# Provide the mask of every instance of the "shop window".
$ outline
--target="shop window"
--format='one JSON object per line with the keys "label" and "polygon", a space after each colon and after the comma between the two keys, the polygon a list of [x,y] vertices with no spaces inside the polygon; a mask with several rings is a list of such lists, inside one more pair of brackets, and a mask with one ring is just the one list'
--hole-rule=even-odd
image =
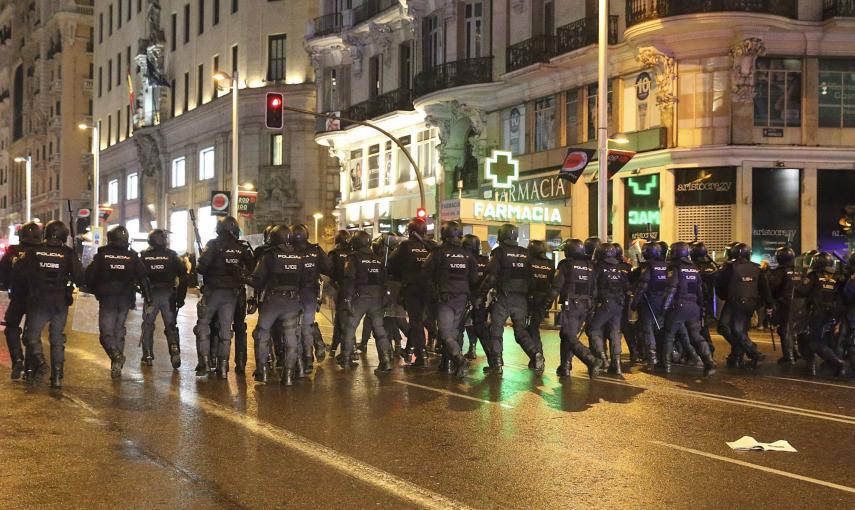
{"label": "shop window", "polygon": [[368,154],[368,178],[367,189],[373,189],[379,187],[379,177],[380,173],[379,168],[379,154],[380,150],[379,145],[373,145],[369,147]]}
{"label": "shop window", "polygon": [[[397,155],[398,183],[403,183],[412,181],[415,179],[414,170],[411,163],[402,150],[399,147],[396,151]],[[399,139],[400,143],[411,152],[411,136],[406,136]]]}
{"label": "shop window", "polygon": [[362,150],[351,151],[349,163],[349,172],[350,192],[357,192],[362,190],[363,169],[362,164]]}
{"label": "shop window", "polygon": [[383,157],[383,184],[386,186],[393,184],[393,172],[392,149],[392,141],[386,141],[385,145]]}
{"label": "shop window", "polygon": [[802,63],[801,59],[764,58],[757,60],[755,78],[754,125],[762,127],[799,127],[801,120],[801,111]]}
{"label": "shop window", "polygon": [[752,173],[753,190],[752,205],[752,258],[756,263],[762,260],[774,261],[774,253],[776,249],[789,243],[796,253],[800,253],[801,201],[800,195],[801,185],[801,170],[792,168],[753,168]]}
{"label": "shop window", "polygon": [[525,105],[519,105],[507,109],[502,112],[503,137],[504,143],[504,148],[511,151],[515,155],[526,153],[525,134]]}
{"label": "shop window", "polygon": [[819,88],[818,92],[819,114],[819,126],[835,128],[855,128],[855,60],[841,60],[821,59],[819,63]]}
{"label": "shop window", "polygon": [[535,122],[534,129],[535,133],[535,145],[534,150],[537,152],[551,149],[556,146],[556,130],[555,121],[556,105],[555,96],[549,96],[536,100],[534,104]]}

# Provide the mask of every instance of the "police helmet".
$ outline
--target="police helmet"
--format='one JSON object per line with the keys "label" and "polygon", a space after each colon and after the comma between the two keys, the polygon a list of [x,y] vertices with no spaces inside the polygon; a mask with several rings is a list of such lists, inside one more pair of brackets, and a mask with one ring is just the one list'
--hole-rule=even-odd
{"label": "police helmet", "polygon": [[664,240],[656,241],[656,243],[659,245],[660,249],[661,256],[663,260],[667,258],[667,255],[670,247],[668,243]]}
{"label": "police helmet", "polygon": [[347,245],[350,241],[351,236],[349,231],[343,229],[338,231],[335,235],[334,240],[334,245]]}
{"label": "police helmet", "polygon": [[618,257],[618,253],[616,244],[612,243],[602,243],[595,253],[595,256],[598,262],[604,262],[610,264],[616,264],[619,262]]}
{"label": "police helmet", "polygon": [[308,227],[304,224],[298,224],[291,227],[292,237],[292,243],[296,246],[302,247],[306,245],[308,241],[309,235],[309,231]]}
{"label": "police helmet", "polygon": [[623,259],[624,253],[623,248],[620,243],[611,243],[614,245],[616,252],[616,257],[619,261],[623,261]]}
{"label": "police helmet", "polygon": [[793,264],[795,259],[795,253],[793,249],[788,246],[784,246],[777,249],[775,253],[775,258],[778,264],[784,266],[789,266]]}
{"label": "police helmet", "polygon": [[371,236],[366,232],[361,230],[354,233],[351,238],[351,245],[354,250],[358,250],[366,248],[370,246],[371,242]]}
{"label": "police helmet", "polygon": [[747,244],[743,243],[738,243],[734,248],[735,260],[742,261],[746,261],[750,260],[751,254],[751,248]]}
{"label": "police helmet", "polygon": [[292,235],[290,228],[286,224],[281,224],[273,227],[270,233],[269,240],[270,238],[270,245],[275,246],[285,244],[290,244]]}
{"label": "police helmet", "polygon": [[147,240],[150,246],[156,248],[166,248],[167,244],[167,237],[166,232],[162,229],[154,229],[149,232]]}
{"label": "police helmet", "polygon": [[576,238],[572,238],[565,241],[563,245],[563,251],[566,258],[580,260],[580,259],[591,258],[586,252],[585,246],[582,240]]}
{"label": "police helmet", "polygon": [[728,261],[732,261],[736,259],[736,250],[737,246],[741,243],[735,241],[726,245],[725,250],[725,256]]}
{"label": "police helmet", "polygon": [[270,235],[272,231],[275,227],[276,226],[272,224],[268,224],[263,231],[263,243],[267,246],[270,242]]}
{"label": "police helmet", "polygon": [[125,226],[119,225],[107,231],[108,245],[117,248],[127,248],[129,245],[129,233]]}
{"label": "police helmet", "polygon": [[690,247],[688,243],[684,242],[674,242],[670,247],[669,254],[670,260],[675,262],[680,261],[684,262],[691,263],[692,261],[690,257]]}
{"label": "police helmet", "polygon": [[453,221],[448,221],[443,224],[441,228],[441,237],[442,241],[459,241],[462,236],[462,229],[460,223]]}
{"label": "police helmet", "polygon": [[530,257],[545,258],[549,250],[549,245],[545,241],[539,240],[530,240],[528,247],[528,253]]}
{"label": "police helmet", "polygon": [[584,251],[588,256],[593,258],[595,253],[600,245],[602,241],[596,237],[590,237],[584,241]]}
{"label": "police helmet", "polygon": [[68,227],[62,222],[58,220],[53,220],[48,222],[44,229],[44,237],[46,241],[55,240],[65,243],[67,240],[69,233]]}
{"label": "police helmet", "polygon": [[516,243],[518,240],[518,236],[519,232],[517,226],[509,223],[506,223],[499,227],[497,235],[498,241],[501,243],[505,242]]}
{"label": "police helmet", "polygon": [[417,235],[423,239],[427,234],[427,224],[425,220],[421,218],[414,218],[407,224],[407,231],[409,236]]}
{"label": "police helmet", "polygon": [[654,242],[648,242],[643,245],[642,250],[642,255],[646,261],[654,261],[661,260],[662,256],[661,248],[658,243]]}
{"label": "police helmet", "polygon": [[216,230],[216,234],[219,236],[224,236],[229,235],[238,238],[240,235],[240,230],[239,225],[237,219],[231,216],[226,216],[221,220],[217,223]]}
{"label": "police helmet", "polygon": [[834,273],[834,259],[830,253],[825,252],[821,252],[812,257],[810,268],[812,272],[819,272]]}
{"label": "police helmet", "polygon": [[41,242],[42,238],[42,228],[40,224],[31,221],[22,225],[18,233],[19,239],[22,244],[37,244]]}
{"label": "police helmet", "polygon": [[703,242],[695,242],[691,244],[691,249],[690,254],[692,261],[697,262],[705,262],[709,261],[708,250]]}
{"label": "police helmet", "polygon": [[479,237],[473,234],[466,234],[462,240],[462,244],[464,248],[474,255],[480,255],[481,251],[481,242]]}

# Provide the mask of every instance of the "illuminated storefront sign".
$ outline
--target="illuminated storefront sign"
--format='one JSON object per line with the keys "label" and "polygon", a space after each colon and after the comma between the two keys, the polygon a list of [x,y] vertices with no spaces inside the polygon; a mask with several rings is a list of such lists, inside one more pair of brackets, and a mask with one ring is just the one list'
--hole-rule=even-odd
{"label": "illuminated storefront sign", "polygon": [[528,203],[538,203],[550,201],[560,201],[569,200],[567,189],[567,182],[555,174],[525,179],[514,182],[510,188],[495,190],[488,188],[482,189],[487,192],[482,196],[487,197],[491,196],[497,201],[504,201]]}
{"label": "illuminated storefront sign", "polygon": [[499,222],[543,223],[552,224],[563,224],[561,208],[556,207],[540,206],[524,204],[474,200],[472,214],[474,219]]}
{"label": "illuminated storefront sign", "polygon": [[485,178],[491,181],[494,188],[501,188],[505,189],[513,187],[513,183],[519,179],[519,162],[514,159],[511,151],[502,151],[494,150],[490,158],[487,158],[485,162]]}
{"label": "illuminated storefront sign", "polygon": [[636,239],[654,240],[658,239],[661,220],[661,213],[659,208],[660,190],[660,181],[658,173],[652,175],[628,177],[625,181],[626,227],[626,235],[625,242],[629,244]]}

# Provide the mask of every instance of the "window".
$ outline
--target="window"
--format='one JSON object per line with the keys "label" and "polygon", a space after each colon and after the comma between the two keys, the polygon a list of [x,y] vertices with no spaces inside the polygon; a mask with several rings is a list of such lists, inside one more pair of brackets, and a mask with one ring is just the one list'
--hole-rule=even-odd
{"label": "window", "polygon": [[138,199],[139,193],[139,179],[138,174],[135,172],[128,175],[126,179],[126,200],[134,200]]}
{"label": "window", "polygon": [[130,138],[131,134],[131,115],[130,104],[127,104],[126,106],[125,104],[126,116],[125,139]]}
{"label": "window", "polygon": [[382,55],[375,55],[370,58],[369,63],[369,98],[373,99],[377,97],[381,94],[382,85],[381,84],[381,61]]}
{"label": "window", "polygon": [[112,64],[112,60],[108,60],[107,84],[107,89],[109,92],[112,88],[112,75],[113,77],[112,68],[113,70]]}
{"label": "window", "polygon": [[188,43],[190,39],[190,4],[185,4],[184,9],[184,26],[183,39],[184,45]]}
{"label": "window", "polygon": [[[220,70],[219,65],[219,56],[215,55],[213,58],[212,67],[212,75],[216,75],[216,73]],[[217,97],[217,89],[218,87],[217,80],[211,79],[212,90],[211,95],[212,100]]]}
{"label": "window", "polygon": [[556,108],[555,96],[548,96],[535,101],[534,109],[535,121],[534,129],[535,139],[535,145],[534,150],[537,152],[551,149],[556,146],[555,112]]}
{"label": "window", "polygon": [[754,125],[766,127],[799,127],[801,120],[801,72],[802,64],[800,59],[763,58],[757,60],[755,76]]}
{"label": "window", "polygon": [[569,145],[580,142],[579,135],[580,131],[579,126],[579,103],[580,89],[576,89],[566,92],[565,97],[566,119],[566,143]]}
{"label": "window", "polygon": [[184,157],[172,159],[170,187],[175,188],[181,187],[185,185],[186,173],[186,161]]}
{"label": "window", "polygon": [[173,119],[176,115],[176,98],[177,94],[175,86],[177,82],[173,79],[170,83],[170,115]]}
{"label": "window", "polygon": [[411,91],[412,87],[413,72],[412,65],[412,46],[410,40],[399,45],[399,88]]}
{"label": "window", "polygon": [[138,13],[140,13],[142,9],[142,0],[137,0],[136,7],[137,14]]}
{"label": "window", "polygon": [[127,0],[127,21],[130,21],[132,16],[132,0]]}
{"label": "window", "polygon": [[[587,140],[595,140],[597,135],[598,97],[598,84],[592,84],[587,87],[587,118],[588,122],[587,131]],[[607,108],[608,116],[611,118],[613,98],[612,83],[610,79],[608,84],[607,97]]]}
{"label": "window", "polygon": [[198,209],[197,215],[200,240],[203,246],[209,241],[215,238],[216,236],[217,217],[211,214],[212,210],[211,206],[203,206]]}
{"label": "window", "polygon": [[323,82],[324,88],[324,111],[329,112],[339,111],[338,76],[338,72],[337,68],[332,67],[324,69],[324,78]]}
{"label": "window", "polygon": [[198,34],[204,34],[204,16],[205,0],[198,0]]}
{"label": "window", "polygon": [[437,150],[436,152],[437,141],[436,128],[421,131],[418,135],[417,141],[418,147],[418,161],[419,167],[422,172],[424,177],[430,177],[434,176],[437,162]]}
{"label": "window", "polygon": [[121,28],[122,24],[123,12],[123,7],[122,0],[118,0],[117,4],[118,10],[117,24],[117,28]]}
{"label": "window", "polygon": [[286,37],[285,33],[268,37],[268,66],[267,81],[281,81],[285,79],[285,71],[286,55],[285,51]]}
{"label": "window", "polygon": [[108,8],[108,34],[112,36],[113,30],[113,6],[111,3]]}
{"label": "window", "polygon": [[[409,160],[402,149],[398,148],[396,149],[397,159],[398,183],[403,183],[415,180],[414,170]],[[410,142],[411,144],[411,136],[406,136],[399,139],[399,142],[411,152]]]}
{"label": "window", "polygon": [[112,116],[108,114],[108,121],[106,135],[107,141],[107,145],[108,147],[112,145],[113,141],[112,140]]}
{"label": "window", "polygon": [[819,64],[819,127],[850,128],[855,127],[855,61],[847,60],[820,59]]}
{"label": "window", "polygon": [[189,108],[189,72],[185,72],[184,77],[184,93],[183,112],[187,112]]}
{"label": "window", "polygon": [[510,151],[515,155],[522,154],[527,152],[526,143],[526,106],[523,104],[506,109],[502,113],[503,143],[503,148]]}
{"label": "window", "polygon": [[237,72],[238,68],[238,57],[239,53],[238,49],[238,45],[233,45],[231,49],[231,72],[233,73]]}
{"label": "window", "polygon": [[367,188],[370,189],[377,188],[379,185],[380,174],[379,159],[380,146],[375,144],[369,147],[368,152],[368,164],[367,169],[368,173],[367,178],[368,176]]}
{"label": "window", "polygon": [[171,16],[171,34],[170,47],[171,51],[175,51],[177,46],[177,14],[173,13]]}
{"label": "window", "polygon": [[199,64],[197,67],[197,79],[196,102],[197,107],[203,104],[204,100],[203,95],[203,91],[204,75],[203,64]]}
{"label": "window", "polygon": [[116,134],[115,139],[117,143],[120,141],[121,127],[121,111],[120,109],[116,111]]}
{"label": "window", "polygon": [[116,87],[121,86],[122,82],[122,55],[120,51],[117,55],[116,66]]}
{"label": "window", "polygon": [[284,139],[283,134],[279,133],[271,135],[271,149],[270,164],[274,166],[279,166],[284,164]]}
{"label": "window", "polygon": [[218,25],[220,18],[220,0],[212,0],[212,25],[214,26]]}
{"label": "window", "polygon": [[107,192],[108,190],[107,199],[107,204],[112,205],[117,204],[119,199],[119,179],[113,179],[108,182]]}
{"label": "window", "polygon": [[481,56],[482,30],[482,16],[483,8],[481,0],[473,2],[467,2],[464,9],[465,17],[465,23],[464,27],[466,40],[465,45],[465,54],[466,58],[477,58]]}
{"label": "window", "polygon": [[140,226],[140,222],[138,218],[130,218],[125,221],[125,226],[128,231],[131,242],[136,238],[141,237]]}
{"label": "window", "polygon": [[103,12],[99,14],[99,44],[103,43],[104,27],[104,17]]}
{"label": "window", "polygon": [[205,180],[214,178],[215,172],[215,167],[214,163],[215,159],[215,150],[213,147],[209,147],[200,151],[199,156],[199,180]]}
{"label": "window", "polygon": [[99,65],[98,72],[98,97],[102,97],[103,87],[103,68]]}
{"label": "window", "polygon": [[432,15],[427,17],[423,21],[423,32],[424,36],[423,45],[423,70],[428,70],[444,62],[442,30],[442,23],[438,15]]}
{"label": "window", "polygon": [[237,12],[238,12],[239,4],[239,0],[231,0],[231,13],[234,14]]}
{"label": "window", "polygon": [[171,233],[168,237],[169,241],[169,248],[180,254],[187,253],[188,227],[188,212],[185,210],[172,211],[170,215],[168,229]]}

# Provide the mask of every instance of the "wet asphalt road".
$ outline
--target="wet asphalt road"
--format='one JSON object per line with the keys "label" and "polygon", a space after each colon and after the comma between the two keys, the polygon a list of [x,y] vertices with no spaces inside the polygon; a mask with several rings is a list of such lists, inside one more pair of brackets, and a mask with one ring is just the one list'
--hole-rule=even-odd
{"label": "wet asphalt road", "polygon": [[[572,378],[561,381],[554,375],[558,340],[556,332],[544,332],[548,372],[539,378],[524,367],[528,360],[506,332],[506,374],[500,379],[482,376],[483,355],[463,383],[431,370],[398,369],[382,378],[372,374],[377,359],[373,347],[357,369],[345,373],[327,359],[313,375],[292,387],[262,386],[231,372],[227,381],[194,377],[193,303],[188,300],[180,319],[183,367],[173,373],[162,333],[157,332],[155,367],[139,367],[139,310],[131,313],[128,324],[127,361],[121,381],[109,379],[109,362],[95,335],[72,332],[69,318],[65,387],[61,391],[9,381],[8,352],[0,350],[0,508],[548,508],[855,508],[855,384],[851,381],[805,378],[800,368],[785,370],[770,362],[756,373],[722,368],[708,381],[695,369],[678,367],[669,379],[629,367],[623,380],[607,376],[590,382],[578,362]],[[767,442],[786,438],[799,453],[732,452],[725,443],[745,435]],[[767,336],[754,332],[762,349],[774,359]],[[321,325],[327,341],[332,331]],[[716,339],[721,354],[724,341]]]}

